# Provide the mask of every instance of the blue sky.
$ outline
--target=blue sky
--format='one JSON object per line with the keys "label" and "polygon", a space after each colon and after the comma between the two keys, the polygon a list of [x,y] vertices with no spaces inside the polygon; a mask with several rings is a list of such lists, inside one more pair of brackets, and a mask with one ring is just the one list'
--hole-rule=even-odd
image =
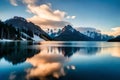
{"label": "blue sky", "polygon": [[[50,3],[50,9],[52,9],[53,13],[52,15],[54,15],[54,11],[57,10],[61,11],[61,12],[65,12],[64,16],[63,18],[62,14],[59,20],[62,20],[70,23],[75,27],[93,27],[104,31],[108,31],[112,28],[120,27],[120,0],[37,0],[39,1],[35,3],[36,5],[36,7],[41,5]],[[31,11],[32,13],[27,12],[27,10],[31,10],[33,8],[28,8],[29,3],[26,4],[22,3],[22,0],[12,0],[17,2],[18,6],[12,5],[10,2],[10,0],[1,0],[0,5],[0,19],[4,20],[3,21],[10,18],[14,16],[21,16],[26,18],[30,18],[30,20],[33,20],[32,16],[36,15],[36,13]],[[74,19],[70,18],[70,17],[75,16],[75,18]],[[66,18],[68,15],[69,17],[68,19]],[[56,13],[55,16],[56,18]],[[58,18],[57,21],[58,23]],[[48,21],[50,20],[45,20]],[[33,1],[35,0],[31,0]],[[58,13],[60,14],[62,13]]]}
{"label": "blue sky", "polygon": [[109,29],[113,27],[117,27],[120,26],[120,0],[76,0],[76,3],[75,0],[56,0],[56,5],[54,0],[49,0],[54,2],[51,2],[54,4],[53,7],[63,10],[65,10],[68,14],[73,15],[77,16],[76,17],[76,19],[74,20],[69,21],[71,22],[75,25],[73,26],[82,26],[93,27],[97,27],[101,29],[101,28],[109,30]]}

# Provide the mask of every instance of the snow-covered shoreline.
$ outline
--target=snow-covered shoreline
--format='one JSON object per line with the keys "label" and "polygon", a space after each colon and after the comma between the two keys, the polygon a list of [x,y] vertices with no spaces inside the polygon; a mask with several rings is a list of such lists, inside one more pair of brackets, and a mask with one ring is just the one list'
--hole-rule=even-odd
{"label": "snow-covered shoreline", "polygon": [[0,42],[10,42],[15,40],[4,39],[0,39]]}
{"label": "snow-covered shoreline", "polygon": [[[16,40],[4,39],[0,39],[0,42],[9,42],[22,41],[30,41],[32,40],[27,40],[23,38],[21,39],[23,40]],[[31,39],[33,39],[33,41],[45,41],[43,39],[38,37],[39,36],[35,36]]]}

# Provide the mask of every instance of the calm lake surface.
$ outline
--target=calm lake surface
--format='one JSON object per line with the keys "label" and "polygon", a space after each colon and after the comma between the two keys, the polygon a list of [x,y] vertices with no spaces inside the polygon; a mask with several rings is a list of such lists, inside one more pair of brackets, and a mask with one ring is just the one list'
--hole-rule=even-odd
{"label": "calm lake surface", "polygon": [[47,41],[45,42],[0,42],[0,80],[120,80],[120,43],[115,42],[111,43],[113,42],[51,42]]}

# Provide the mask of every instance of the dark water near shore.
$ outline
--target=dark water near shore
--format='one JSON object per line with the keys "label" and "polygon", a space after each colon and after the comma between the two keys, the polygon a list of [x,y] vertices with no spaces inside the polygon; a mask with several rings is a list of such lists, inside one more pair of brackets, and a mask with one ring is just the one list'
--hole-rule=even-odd
{"label": "dark water near shore", "polygon": [[120,80],[120,43],[114,42],[115,43],[109,42],[50,42],[46,41],[48,42],[0,42],[0,80]]}

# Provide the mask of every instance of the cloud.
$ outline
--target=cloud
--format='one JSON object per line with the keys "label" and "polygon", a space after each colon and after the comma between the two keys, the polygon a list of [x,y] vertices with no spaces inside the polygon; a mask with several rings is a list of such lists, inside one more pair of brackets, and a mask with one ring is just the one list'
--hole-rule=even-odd
{"label": "cloud", "polygon": [[10,3],[14,6],[18,6],[17,1],[15,0],[10,0]]}
{"label": "cloud", "polygon": [[120,27],[114,27],[116,28],[111,28],[111,30],[116,31],[120,31]]}
{"label": "cloud", "polygon": [[24,3],[22,4],[31,5],[37,5],[38,6],[42,4],[47,4],[48,3],[47,0],[20,0]]}
{"label": "cloud", "polygon": [[30,21],[40,26],[41,27],[46,29],[47,28],[52,28],[59,27],[63,27],[68,24],[70,24],[70,23],[63,21],[59,21],[49,20],[42,18],[41,18],[37,16],[33,16],[32,18],[28,18],[28,21]]}
{"label": "cloud", "polygon": [[66,19],[75,19],[77,17],[75,16],[67,16]]}
{"label": "cloud", "polygon": [[52,10],[49,5],[45,4],[38,6],[28,5],[28,10],[33,14],[40,18],[49,20],[60,21],[64,18],[65,14],[65,12],[58,10]]}
{"label": "cloud", "polygon": [[22,2],[26,4],[30,4],[33,5],[38,1],[36,0],[23,0]]}
{"label": "cloud", "polygon": [[37,3],[37,0],[23,0],[23,2],[25,2],[27,4],[35,4],[36,1]]}
{"label": "cloud", "polygon": [[116,36],[120,35],[120,27],[113,27],[115,28],[111,28],[111,30],[107,32],[103,32],[104,34],[113,35],[111,36]]}
{"label": "cloud", "polygon": [[37,5],[46,4],[47,2],[47,0],[9,0],[10,2],[13,6],[17,6],[22,5],[22,6],[27,5]]}
{"label": "cloud", "polygon": [[[51,3],[49,3],[45,0],[10,0],[11,3],[11,1],[15,4],[14,5],[22,4],[21,3],[25,5],[27,8],[27,10],[26,11],[34,16],[27,18],[27,20],[32,22],[36,24],[37,25],[38,25],[42,28],[56,28],[60,27],[60,28],[65,26],[71,23],[68,22],[63,20],[66,18],[67,14],[67,13],[58,9],[54,10],[53,8],[52,10],[52,6]],[[75,16],[70,16],[71,19],[75,19],[77,17]]]}
{"label": "cloud", "polygon": [[114,27],[116,28],[111,28],[112,32],[111,30],[111,35],[116,35],[114,36],[120,35],[120,27]]}
{"label": "cloud", "polygon": [[75,19],[76,17],[77,16],[72,16],[71,19]]}
{"label": "cloud", "polygon": [[81,32],[85,32],[89,31],[94,32],[99,32],[97,33],[101,32],[101,31],[95,28],[89,27],[79,27],[75,29]]}
{"label": "cloud", "polygon": [[28,10],[27,9],[28,12],[33,14],[33,17],[29,18],[27,18],[27,20],[32,22],[36,24],[42,26],[40,27],[47,26],[43,28],[48,28],[52,27],[50,28],[59,27],[63,27],[68,24],[70,24],[68,22],[64,21],[65,15],[66,17],[66,12],[58,10],[53,10],[51,6],[51,4],[43,4],[39,6],[33,5],[29,5],[27,6]]}

